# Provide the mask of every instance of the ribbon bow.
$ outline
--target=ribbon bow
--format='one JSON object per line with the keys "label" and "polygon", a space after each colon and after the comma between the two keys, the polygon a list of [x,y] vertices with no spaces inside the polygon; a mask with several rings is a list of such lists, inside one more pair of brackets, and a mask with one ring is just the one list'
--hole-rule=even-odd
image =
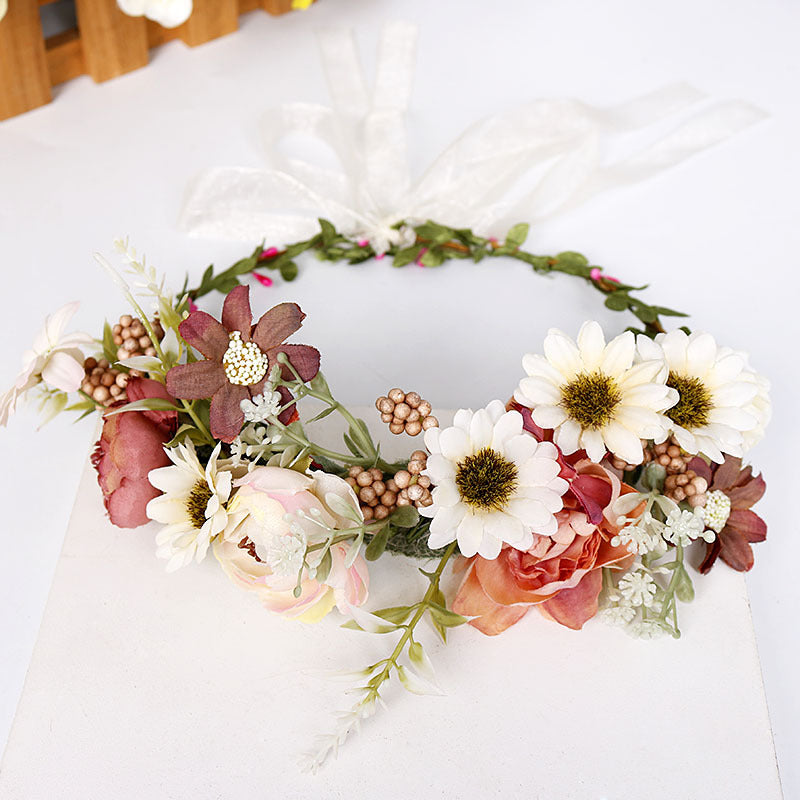
{"label": "ribbon bow", "polygon": [[[416,27],[403,23],[391,23],[382,31],[375,81],[370,93],[350,30],[332,30],[320,33],[319,44],[333,105],[287,104],[266,115],[264,131],[268,168],[222,167],[201,174],[188,194],[180,225],[192,235],[214,238],[288,243],[310,237],[318,230],[318,217],[326,217],[346,234],[369,241],[377,252],[413,241],[413,233],[399,223],[429,219],[451,226],[470,228],[482,235],[502,235],[516,221],[536,222],[568,210],[602,191],[642,181],[724,140],[766,116],[762,110],[738,100],[708,104],[706,95],[687,84],[669,85],[616,107],[599,108],[571,99],[538,100],[486,118],[468,128],[436,158],[420,177],[413,179],[408,165],[406,119],[415,65]],[[608,162],[606,154],[631,134],[646,135],[649,128],[679,115],[683,117],[674,128],[633,155]],[[328,159],[313,158],[323,152]]]}

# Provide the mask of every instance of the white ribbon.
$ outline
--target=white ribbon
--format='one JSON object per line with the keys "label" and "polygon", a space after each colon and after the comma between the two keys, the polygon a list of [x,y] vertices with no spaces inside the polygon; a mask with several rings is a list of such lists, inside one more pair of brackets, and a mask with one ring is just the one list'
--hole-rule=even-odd
{"label": "white ribbon", "polygon": [[[350,236],[368,239],[379,253],[409,236],[391,227],[402,220],[430,220],[456,227],[467,227],[482,235],[503,235],[513,223],[538,221],[569,210],[600,192],[642,181],[722,141],[767,116],[755,106],[739,101],[709,103],[706,95],[686,84],[670,85],[616,107],[597,108],[575,100],[539,100],[484,119],[470,127],[441,153],[418,179],[412,180],[408,162],[405,118],[411,91],[415,61],[416,27],[396,22],[383,29],[374,87],[369,92],[351,31],[333,30],[320,34],[319,45],[332,99],[331,107],[299,103],[286,105],[268,114],[263,125],[269,168],[213,168],[200,175],[191,188],[181,216],[181,227],[194,236],[285,244],[307,238],[318,230],[317,217],[325,217]],[[651,142],[637,153],[610,160],[607,155],[632,137],[649,136]],[[671,130],[652,141],[652,129],[672,124]],[[312,156],[323,154],[332,165]]]}

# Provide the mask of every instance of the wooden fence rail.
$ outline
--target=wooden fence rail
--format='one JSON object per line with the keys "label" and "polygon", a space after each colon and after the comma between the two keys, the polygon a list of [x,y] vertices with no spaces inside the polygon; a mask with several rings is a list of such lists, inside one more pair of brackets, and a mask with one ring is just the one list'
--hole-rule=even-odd
{"label": "wooden fence rail", "polygon": [[7,14],[0,22],[0,121],[50,102],[52,87],[86,73],[96,81],[105,81],[148,64],[149,49],[174,39],[180,39],[191,47],[237,31],[239,14],[261,8],[275,16],[291,10],[293,0],[194,0],[192,16],[179,27],[168,29],[141,17],[130,17],[119,9],[115,0],[75,0],[77,27],[47,38],[43,36],[39,8],[56,0],[9,0]]}

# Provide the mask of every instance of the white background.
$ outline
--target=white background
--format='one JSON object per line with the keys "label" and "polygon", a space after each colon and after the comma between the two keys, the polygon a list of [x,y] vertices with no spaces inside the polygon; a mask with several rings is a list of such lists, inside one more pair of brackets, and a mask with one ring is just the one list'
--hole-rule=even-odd
{"label": "white background", "polygon": [[[53,105],[0,124],[0,249],[4,294],[0,385],[11,384],[22,352],[47,313],[71,298],[84,301],[76,324],[90,331],[124,311],[121,300],[90,258],[93,250],[109,251],[112,238],[125,233],[179,285],[186,269],[196,278],[209,260],[225,267],[248,247],[186,239],[174,225],[186,183],[199,170],[210,165],[261,165],[257,120],[268,107],[287,100],[328,100],[313,40],[313,27],[338,23],[355,25],[369,65],[381,21],[401,17],[421,24],[419,65],[410,116],[413,166],[419,169],[476,117],[537,97],[575,96],[592,103],[616,103],[674,80],[687,80],[717,97],[749,99],[769,112],[772,118],[656,180],[603,197],[531,234],[527,247],[541,253],[575,248],[627,281],[652,283],[652,301],[692,312],[692,327],[709,329],[725,344],[751,351],[753,363],[773,380],[775,415],[769,437],[752,455],[770,487],[758,509],[771,525],[768,542],[756,547],[756,568],[747,578],[786,797],[800,797],[800,704],[796,682],[797,628],[794,614],[800,595],[795,566],[800,557],[795,507],[797,355],[793,340],[798,293],[797,269],[800,114],[796,99],[800,62],[796,47],[800,8],[780,2],[674,2],[660,6],[626,2],[439,3],[324,0],[312,11],[276,20],[258,12],[243,18],[241,33],[192,51],[177,42],[157,51],[150,67],[99,87],[82,78],[60,89]],[[551,324],[575,331],[584,317],[595,315],[613,332],[626,324],[574,281],[533,277],[521,264],[452,264],[438,271],[324,265],[304,262],[298,282],[253,291],[256,309],[293,298],[310,314],[301,339],[324,349],[325,371],[343,401],[365,403],[394,384],[416,388],[439,407],[475,406],[509,393],[520,376],[519,355],[537,349]],[[11,723],[91,434],[90,422],[73,427],[64,418],[33,436],[34,415],[22,412],[0,436],[5,467],[2,484],[4,557],[0,562],[0,619],[3,648],[0,700],[0,737]]]}

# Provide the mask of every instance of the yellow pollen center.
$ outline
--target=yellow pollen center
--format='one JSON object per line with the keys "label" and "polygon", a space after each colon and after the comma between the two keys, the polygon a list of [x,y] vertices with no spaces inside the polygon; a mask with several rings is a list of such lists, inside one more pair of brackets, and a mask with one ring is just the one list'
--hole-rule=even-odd
{"label": "yellow pollen center", "polygon": [[206,521],[206,511],[208,503],[212,496],[212,492],[205,481],[197,481],[192,488],[185,502],[185,507],[190,520],[193,526],[197,529],[202,528]]}
{"label": "yellow pollen center", "polygon": [[501,511],[507,504],[517,487],[518,473],[516,465],[494,450],[486,447],[458,463],[456,473],[456,484],[463,502],[477,510],[488,511]]}
{"label": "yellow pollen center", "polygon": [[254,342],[242,342],[240,332],[235,331],[230,334],[229,345],[223,357],[222,362],[228,381],[232,384],[247,386],[260,382],[267,373],[268,365],[268,360],[266,356]]}
{"label": "yellow pollen center", "polygon": [[671,371],[666,384],[675,389],[679,395],[679,399],[676,405],[664,412],[673,422],[682,427],[690,430],[705,426],[709,421],[709,414],[713,407],[712,397],[701,380],[695,377],[682,376]]}
{"label": "yellow pollen center", "polygon": [[614,412],[623,397],[621,392],[613,379],[599,370],[592,373],[581,373],[561,389],[561,405],[570,417],[577,422],[585,429],[601,429],[613,418]]}

